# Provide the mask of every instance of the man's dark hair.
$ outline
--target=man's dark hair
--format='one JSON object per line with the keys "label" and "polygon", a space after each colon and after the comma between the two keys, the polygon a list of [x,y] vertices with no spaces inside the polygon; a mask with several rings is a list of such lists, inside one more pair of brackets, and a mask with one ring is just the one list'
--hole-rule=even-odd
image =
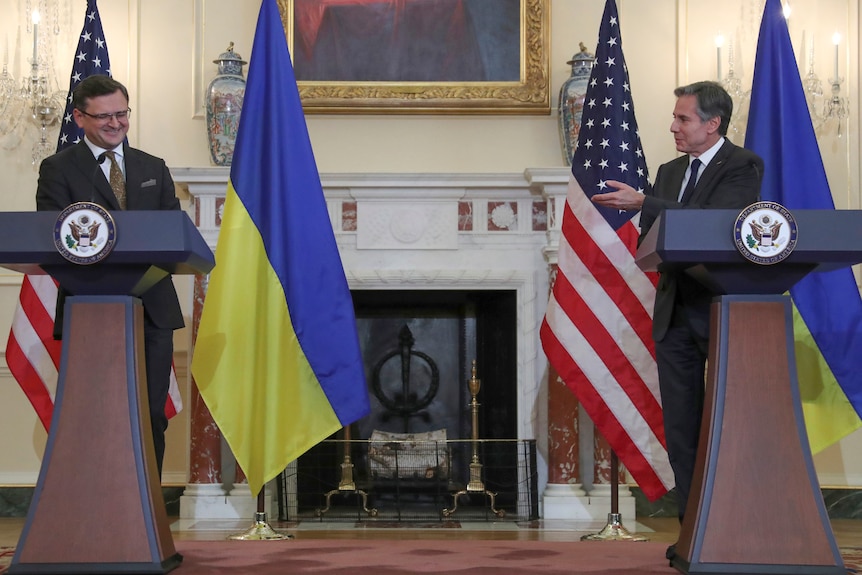
{"label": "man's dark hair", "polygon": [[119,90],[128,102],[129,98],[128,91],[124,85],[110,77],[105,75],[91,75],[79,83],[74,89],[72,94],[74,107],[81,111],[86,111],[88,99],[113,94]]}
{"label": "man's dark hair", "polygon": [[718,131],[721,136],[726,136],[733,110],[733,102],[731,97],[719,83],[712,81],[702,81],[678,87],[674,90],[674,95],[678,98],[684,95],[695,95],[697,103],[697,114],[704,123],[714,117],[720,117],[720,123]]}

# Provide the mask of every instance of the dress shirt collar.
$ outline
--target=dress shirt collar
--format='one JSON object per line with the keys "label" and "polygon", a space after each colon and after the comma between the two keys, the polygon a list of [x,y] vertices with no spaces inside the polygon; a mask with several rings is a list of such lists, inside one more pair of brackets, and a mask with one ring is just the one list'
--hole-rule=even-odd
{"label": "dress shirt collar", "polygon": [[118,162],[122,166],[121,160],[123,159],[123,145],[121,144],[116,147],[112,150],[107,150],[96,145],[91,142],[85,134],[84,141],[93,154],[94,158],[98,158],[103,152],[113,151]]}
{"label": "dress shirt collar", "polygon": [[[718,141],[714,145],[704,152],[697,157],[702,163],[704,169],[714,157],[717,153],[719,149],[723,146],[725,141],[725,137],[720,137]],[[689,167],[694,158],[693,156],[689,155]]]}

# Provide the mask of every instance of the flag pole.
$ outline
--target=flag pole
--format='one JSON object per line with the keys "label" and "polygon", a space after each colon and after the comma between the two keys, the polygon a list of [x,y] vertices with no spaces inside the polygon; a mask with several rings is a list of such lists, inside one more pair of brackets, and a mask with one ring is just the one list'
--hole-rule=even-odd
{"label": "flag pole", "polygon": [[626,541],[643,542],[648,541],[648,538],[642,536],[634,535],[623,526],[621,515],[619,512],[619,497],[618,493],[619,485],[619,460],[615,451],[611,450],[611,511],[608,515],[607,525],[597,533],[585,535],[581,537],[581,541],[606,541],[610,540],[619,541]]}
{"label": "flag pole", "polygon": [[257,511],[255,512],[252,526],[244,532],[228,536],[228,540],[239,540],[243,541],[256,540],[265,540],[269,541],[278,540],[287,540],[295,538],[292,535],[280,533],[274,530],[268,523],[265,510],[265,491],[266,487],[264,483],[259,492],[257,498]]}

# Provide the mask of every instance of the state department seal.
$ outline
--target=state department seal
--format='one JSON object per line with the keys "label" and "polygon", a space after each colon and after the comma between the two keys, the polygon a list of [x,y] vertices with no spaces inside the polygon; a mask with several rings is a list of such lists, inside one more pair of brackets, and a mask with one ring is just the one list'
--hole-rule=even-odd
{"label": "state department seal", "polygon": [[100,205],[90,202],[79,202],[70,205],[61,212],[54,227],[54,244],[61,255],[72,263],[83,265],[88,265],[100,262],[110,254],[116,243],[116,230],[112,216]]}
{"label": "state department seal", "polygon": [[739,252],[748,260],[761,265],[770,265],[778,263],[787,258],[796,246],[798,235],[797,224],[791,212],[779,203],[762,200],[747,207],[737,217],[734,228],[734,242]]}

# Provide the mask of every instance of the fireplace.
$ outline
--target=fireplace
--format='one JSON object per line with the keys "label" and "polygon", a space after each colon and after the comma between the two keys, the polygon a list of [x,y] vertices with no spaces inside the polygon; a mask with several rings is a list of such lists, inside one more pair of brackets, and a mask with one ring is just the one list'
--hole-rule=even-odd
{"label": "fireplace", "polygon": [[[546,364],[537,335],[547,301],[550,266],[559,232],[554,223],[560,219],[569,174],[565,168],[530,170],[516,174],[322,174],[321,179],[346,276],[354,298],[360,334],[373,356],[366,367],[369,384],[375,380],[375,362],[398,347],[398,337],[405,325],[414,339],[412,350],[432,356],[439,372],[439,399],[410,413],[379,409],[383,402],[375,396],[373,414],[353,427],[354,438],[368,438],[374,429],[403,432],[444,427],[453,439],[470,439],[467,383],[473,358],[477,361],[478,377],[482,379],[480,437],[513,440],[536,440],[539,492],[546,480],[547,410]],[[229,168],[173,168],[174,180],[190,192],[192,216],[209,245],[215,250]],[[422,385],[431,368],[418,358],[406,388],[400,376],[401,363],[393,357],[379,366],[383,397],[424,393]]]}

